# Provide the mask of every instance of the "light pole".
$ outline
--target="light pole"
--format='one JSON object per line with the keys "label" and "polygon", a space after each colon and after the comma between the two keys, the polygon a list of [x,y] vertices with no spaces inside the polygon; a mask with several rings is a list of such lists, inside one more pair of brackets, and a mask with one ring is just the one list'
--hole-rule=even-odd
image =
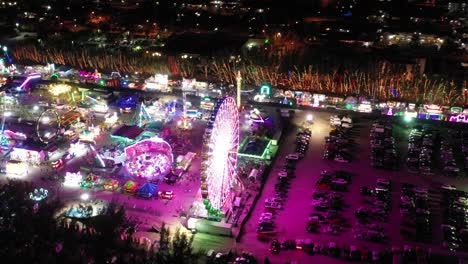
{"label": "light pole", "polygon": [[241,95],[242,81],[242,77],[240,71],[238,71],[236,75],[237,97],[237,105],[240,110],[241,107]]}

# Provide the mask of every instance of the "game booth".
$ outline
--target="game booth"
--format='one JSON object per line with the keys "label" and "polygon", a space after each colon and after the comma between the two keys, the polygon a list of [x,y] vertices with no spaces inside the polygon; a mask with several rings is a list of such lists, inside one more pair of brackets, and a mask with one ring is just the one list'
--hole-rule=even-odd
{"label": "game booth", "polygon": [[106,179],[105,181],[104,179],[103,186],[104,190],[109,191],[116,191],[119,187],[119,182],[117,180],[111,179]]}
{"label": "game booth", "polygon": [[28,166],[25,162],[11,160],[6,163],[6,174],[10,176],[19,177],[20,177],[26,174]]}
{"label": "game booth", "polygon": [[150,183],[147,182],[141,187],[137,190],[137,195],[140,197],[149,199],[150,198],[155,197],[158,191],[158,185],[157,185]]}
{"label": "game booth", "polygon": [[38,147],[30,145],[25,145],[21,147],[14,147],[11,153],[10,154],[10,159],[12,160],[26,162],[37,164],[45,160],[45,153]]}
{"label": "game booth", "polygon": [[123,188],[125,192],[130,193],[135,193],[137,191],[138,187],[138,183],[130,180],[131,181],[127,181],[124,185]]}
{"label": "game booth", "polygon": [[73,172],[66,172],[64,184],[64,186],[73,187],[79,187],[83,179],[81,172],[71,173]]}
{"label": "game booth", "polygon": [[449,118],[447,119],[451,122],[462,123],[468,123],[468,108],[465,108],[454,106],[450,108]]}
{"label": "game booth", "polygon": [[185,171],[187,171],[196,155],[196,153],[190,152],[186,153],[188,154],[183,155],[179,155],[176,160],[176,164],[177,164],[176,168]]}
{"label": "game booth", "polygon": [[149,139],[143,140],[127,147],[125,149],[127,160],[125,164],[128,172],[134,176],[139,178],[154,179],[158,179],[162,180],[171,170],[173,162],[173,155],[171,146],[167,142],[162,139],[157,137],[154,137]]}
{"label": "game booth", "polygon": [[439,120],[444,120],[445,116],[443,112],[443,108],[438,105],[433,104],[429,105],[422,105],[419,110],[416,116],[420,119]]}
{"label": "game booth", "polygon": [[81,187],[84,188],[90,189],[98,187],[100,184],[101,183],[99,178],[98,176],[91,173],[81,182]]}
{"label": "game booth", "polygon": [[145,89],[150,90],[157,90],[163,92],[172,92],[172,88],[169,85],[169,79],[167,74],[156,74],[145,80]]}

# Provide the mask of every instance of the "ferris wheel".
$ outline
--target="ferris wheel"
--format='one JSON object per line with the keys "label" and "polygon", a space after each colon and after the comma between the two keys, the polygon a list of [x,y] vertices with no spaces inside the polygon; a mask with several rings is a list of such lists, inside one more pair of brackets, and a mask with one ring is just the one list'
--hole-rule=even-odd
{"label": "ferris wheel", "polygon": [[60,127],[60,120],[59,115],[55,110],[51,109],[48,109],[43,112],[42,112],[37,121],[36,128],[36,132],[37,136],[41,142],[46,143],[47,143],[59,133]]}
{"label": "ferris wheel", "polygon": [[237,152],[239,144],[239,119],[237,107],[235,100],[231,97],[227,97],[219,100],[215,107],[204,136],[204,145],[202,153],[203,160],[201,177],[202,181],[201,188],[202,197],[205,198],[205,205],[209,213],[222,213],[231,208],[232,200],[232,188],[234,183],[237,178]]}

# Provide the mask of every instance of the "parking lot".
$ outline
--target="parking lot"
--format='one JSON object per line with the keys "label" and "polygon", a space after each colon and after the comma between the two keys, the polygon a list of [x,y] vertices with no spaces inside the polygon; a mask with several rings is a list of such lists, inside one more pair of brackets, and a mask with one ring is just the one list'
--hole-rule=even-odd
{"label": "parking lot", "polygon": [[[394,132],[398,169],[394,170],[377,169],[371,166],[371,158],[370,133],[373,120],[364,117],[354,118],[353,134],[352,138],[354,142],[347,150],[351,155],[349,163],[323,159],[324,138],[329,135],[331,129],[329,120],[333,113],[296,111],[295,123],[299,125],[306,124],[307,115],[313,114],[314,118],[313,125],[310,125],[311,133],[310,143],[304,159],[298,162],[295,171],[295,177],[290,180],[287,197],[282,205],[282,209],[277,210],[273,220],[275,237],[281,242],[287,239],[296,240],[304,240],[309,239],[314,243],[327,244],[332,241],[345,249],[352,245],[381,250],[385,248],[390,249],[397,244],[401,249],[405,245],[413,247],[417,246],[430,247],[435,251],[442,250],[442,232],[440,228],[442,215],[440,209],[440,191],[441,182],[453,184],[463,190],[461,183],[466,182],[464,177],[452,178],[446,176],[424,175],[417,173],[409,173],[405,164],[408,146],[408,137],[411,127],[403,124],[396,126]],[[348,191],[339,193],[343,196],[344,206],[338,213],[345,222],[341,231],[335,234],[311,233],[306,232],[306,224],[311,214],[317,212],[311,204],[317,181],[321,178],[320,174],[323,170],[334,171],[341,170],[351,173],[351,182],[347,187]],[[283,250],[277,255],[273,255],[268,251],[272,242],[261,242],[257,240],[257,229],[259,225],[259,219],[265,210],[264,201],[275,196],[275,186],[278,182],[278,173],[282,170],[286,155],[294,152],[297,128],[287,133],[282,143],[278,158],[266,182],[261,196],[246,226],[245,234],[242,239],[242,246],[264,248],[263,256],[268,256],[273,263],[283,263],[287,261],[299,260],[304,263],[319,259],[307,255],[299,250]],[[402,193],[402,183],[409,183],[432,190],[428,200],[432,209],[432,218],[430,222],[432,229],[432,241],[425,243],[406,241],[400,234],[400,223],[402,219],[400,215],[400,201]],[[390,202],[387,215],[383,222],[377,220],[378,227],[386,237],[382,243],[376,243],[356,239],[352,231],[359,225],[355,214],[355,209],[362,207],[376,206],[368,203],[373,201],[359,194],[362,186],[375,187],[379,177],[383,183],[385,178],[391,181]],[[333,261],[330,257],[327,262]]]}

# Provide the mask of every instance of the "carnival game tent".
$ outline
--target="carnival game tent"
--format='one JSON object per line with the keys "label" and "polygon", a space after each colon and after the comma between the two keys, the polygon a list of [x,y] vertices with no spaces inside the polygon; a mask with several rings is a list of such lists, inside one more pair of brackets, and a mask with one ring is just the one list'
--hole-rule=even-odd
{"label": "carnival game tent", "polygon": [[134,193],[137,191],[138,187],[138,183],[133,181],[127,181],[123,187],[125,192]]}
{"label": "carnival game tent", "polygon": [[155,196],[158,190],[158,186],[154,184],[150,183],[145,183],[142,187],[138,189],[137,194],[139,196],[145,198],[151,198]]}
{"label": "carnival game tent", "polygon": [[113,191],[117,190],[119,186],[119,182],[117,180],[111,179],[107,179],[103,182],[103,186],[106,191]]}
{"label": "carnival game tent", "polygon": [[100,184],[100,181],[98,176],[91,173],[81,182],[81,187],[84,188],[93,188]]}

